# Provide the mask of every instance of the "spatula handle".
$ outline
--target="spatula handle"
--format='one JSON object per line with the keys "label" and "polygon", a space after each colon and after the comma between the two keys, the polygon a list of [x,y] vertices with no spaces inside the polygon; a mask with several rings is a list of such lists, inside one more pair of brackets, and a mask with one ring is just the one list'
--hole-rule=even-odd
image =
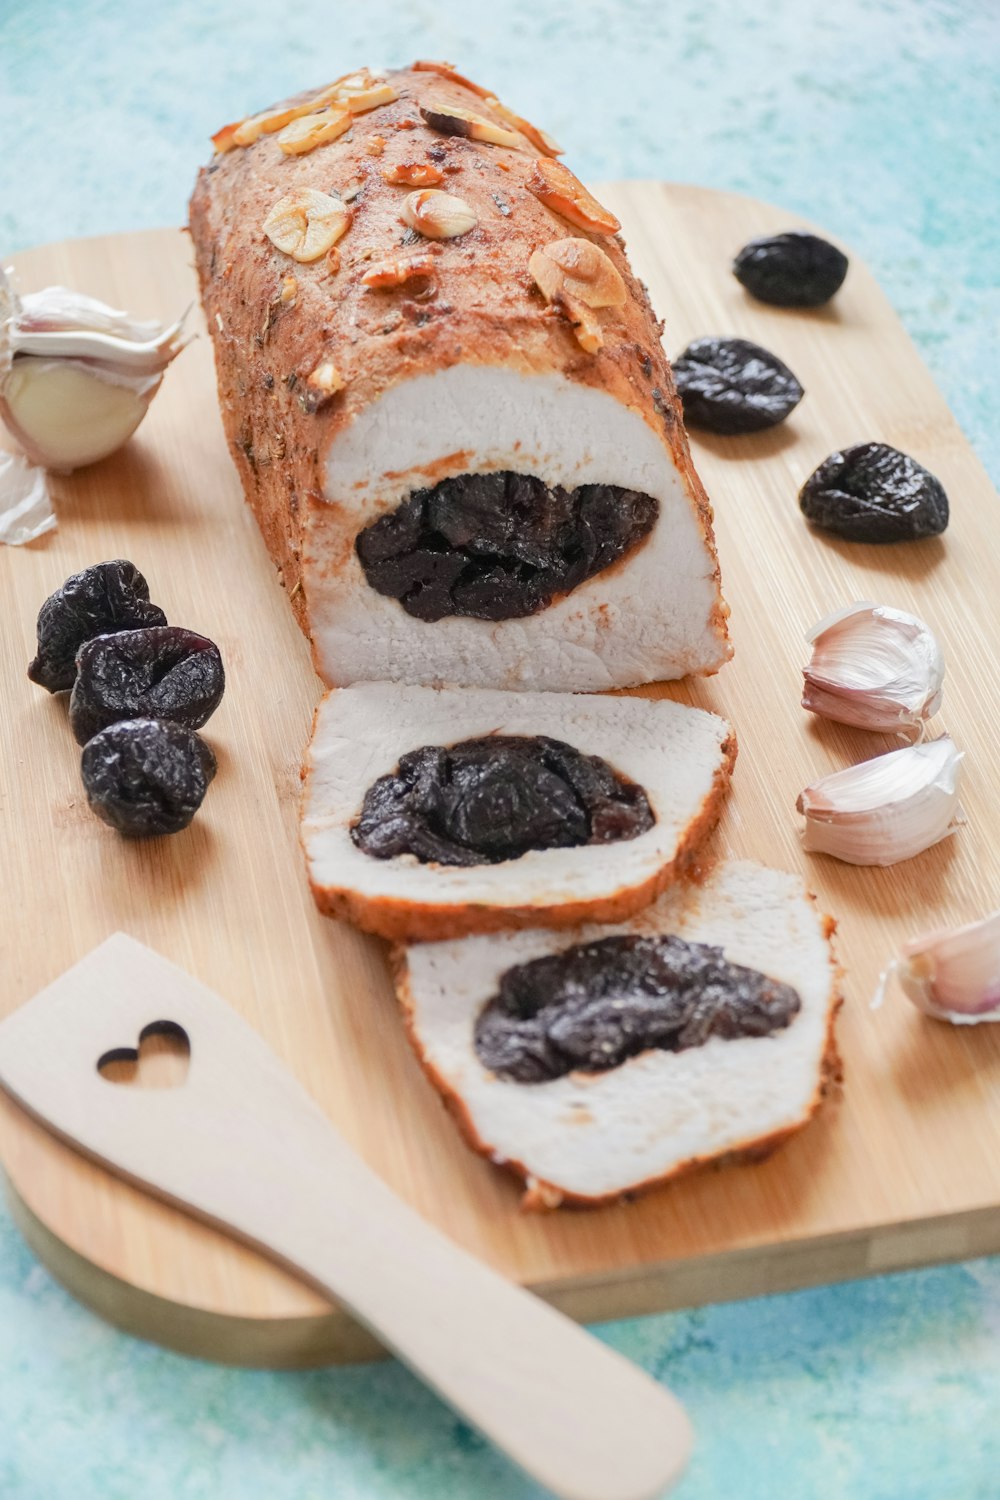
{"label": "spatula handle", "polygon": [[[634,1366],[558,1312],[467,1254],[401,1201],[350,1149],[318,1113],[310,1122],[301,1117],[277,1154],[274,1139],[255,1142],[260,1123],[250,1117],[242,1146],[252,1148],[254,1190],[243,1207],[232,1201],[227,1219],[299,1271],[349,1309],[432,1388],[535,1479],[566,1500],[648,1500],[663,1493],[682,1473],[691,1446],[688,1419],[673,1396]],[[267,1191],[261,1191],[261,1163],[267,1163]]]}

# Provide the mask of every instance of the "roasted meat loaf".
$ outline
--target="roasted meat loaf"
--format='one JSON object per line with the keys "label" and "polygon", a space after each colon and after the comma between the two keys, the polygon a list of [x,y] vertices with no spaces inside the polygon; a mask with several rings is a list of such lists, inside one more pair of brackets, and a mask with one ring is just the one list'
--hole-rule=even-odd
{"label": "roasted meat loaf", "polygon": [[715,671],[730,654],[709,503],[692,465],[675,390],[646,291],[631,272],[616,221],[558,161],[550,139],[442,63],[383,74],[363,72],[222,131],[192,197],[190,221],[208,327],[214,342],[223,423],[245,490],[327,685],[384,680],[544,690],[594,690]]}
{"label": "roasted meat loaf", "polygon": [[640,909],[684,871],[718,818],[736,754],[735,739],[727,722],[713,714],[666,700],[367,684],[332,691],[319,707],[306,762],[302,836],[314,896],[321,910],[389,938],[433,938],[505,928],[620,919]]}
{"label": "roasted meat loaf", "polygon": [[834,923],[823,917],[795,877],[747,862],[722,862],[701,882],[681,882],[629,923],[556,932],[535,929],[397,949],[397,985],[413,1046],[472,1146],[526,1181],[526,1208],[598,1203],[640,1190],[715,1159],[761,1156],[809,1121],[839,1067],[832,1026],[839,1003],[838,972],[829,944]]}

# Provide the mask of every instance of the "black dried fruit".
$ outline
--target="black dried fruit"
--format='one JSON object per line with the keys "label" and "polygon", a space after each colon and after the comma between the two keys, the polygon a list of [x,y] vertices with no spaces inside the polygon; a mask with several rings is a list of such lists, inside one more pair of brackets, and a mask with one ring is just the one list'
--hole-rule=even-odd
{"label": "black dried fruit", "polygon": [[76,656],[81,644],[96,635],[147,626],[162,626],[167,624],[165,612],[149,601],[149,589],[145,579],[132,562],[120,559],[94,565],[71,577],[42,604],[37,620],[37,655],[28,667],[28,678],[53,693],[71,688],[76,674]]}
{"label": "black dried fruit", "polygon": [[428,622],[454,615],[499,621],[533,614],[548,605],[556,594],[569,592],[635,547],[651,531],[660,507],[651,496],[612,485],[592,484],[570,490],[548,484],[534,476],[503,472],[459,475],[416,493],[357,535],[356,550],[368,583],[379,593],[398,599],[406,612]]}
{"label": "black dried fruit", "polygon": [[730,963],[719,948],[668,936],[620,936],[572,946],[562,952],[515,966],[502,973],[497,994],[487,1003],[476,1022],[473,1045],[482,1064],[504,1079],[524,1083],[545,1082],[575,1071],[603,1072],[648,1049],[677,1052],[702,1045],[711,1038],[765,1037],[788,1026],[802,1006],[797,991],[752,969]]}
{"label": "black dried fruit", "polygon": [[752,240],[739,251],[733,263],[733,274],[754,297],[769,304],[785,307],[818,307],[830,300],[844,282],[849,263],[847,256],[835,246],[822,238],[806,231],[791,231]]}
{"label": "black dried fruit", "polygon": [[849,540],[871,543],[889,543],[915,540],[943,533],[949,522],[949,501],[940,481],[910,456],[886,444],[870,442],[832,453],[807,479],[799,494],[801,511],[812,524]]}
{"label": "black dried fruit", "polygon": [[803,398],[804,390],[795,376],[781,360],[764,348],[745,339],[708,336],[693,340],[673,363],[673,371],[687,422],[724,435],[749,433],[772,427],[783,421]]}
{"label": "black dried fruit", "polygon": [[615,772],[601,757],[583,755],[565,742],[542,736],[496,736],[467,740],[451,747],[427,746],[403,756],[394,774],[379,778],[366,792],[361,813],[350,833],[355,844],[371,856],[385,859],[409,853],[424,863],[471,866],[514,860],[531,850],[599,844],[634,838],[654,825],[655,819],[642,787]]}
{"label": "black dried fruit", "polygon": [[159,626],[98,636],[82,645],[77,658],[77,674],[70,700],[70,725],[81,746],[104,727],[124,719],[165,718],[193,729],[203,726],[218,706],[224,694],[225,674],[219,649],[210,639],[180,627]]}
{"label": "black dried fruit", "polygon": [[189,825],[202,802],[216,771],[216,759],[209,745],[188,727],[162,720],[138,719],[117,722],[95,735],[82,750],[81,772],[90,807],[101,819],[127,837],[145,837],[179,832]]}

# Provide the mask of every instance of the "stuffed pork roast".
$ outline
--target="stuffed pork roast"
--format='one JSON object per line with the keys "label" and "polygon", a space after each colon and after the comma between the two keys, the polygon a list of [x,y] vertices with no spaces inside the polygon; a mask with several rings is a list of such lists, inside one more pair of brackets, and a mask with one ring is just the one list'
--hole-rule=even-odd
{"label": "stuffed pork roast", "polygon": [[191,227],[227,437],[251,505],[328,686],[378,680],[549,690],[601,689],[715,671],[730,655],[709,504],[690,460],[676,393],[647,294],[630,270],[615,220],[560,163],[552,140],[444,64],[422,64],[378,75],[365,71],[217,133],[215,158],[201,173],[191,202]]}
{"label": "stuffed pork roast", "polygon": [[622,925],[526,931],[415,945],[397,953],[397,986],[414,1049],[472,1146],[525,1181],[525,1208],[602,1202],[635,1192],[716,1159],[761,1157],[810,1121],[840,1069],[832,1027],[840,1003],[837,967],[829,945],[834,923],[822,916],[795,877],[745,861],[722,862],[702,881],[676,884],[643,913]]}

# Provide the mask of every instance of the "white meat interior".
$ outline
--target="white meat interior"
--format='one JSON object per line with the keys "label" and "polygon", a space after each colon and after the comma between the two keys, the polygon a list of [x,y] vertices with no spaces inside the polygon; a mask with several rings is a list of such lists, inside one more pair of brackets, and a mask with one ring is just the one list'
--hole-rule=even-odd
{"label": "white meat interior", "polygon": [[[714,670],[729,652],[712,625],[717,599],[715,567],[689,487],[676,469],[668,447],[639,414],[603,391],[553,374],[525,374],[507,367],[460,365],[398,383],[366,408],[334,443],[328,456],[325,500],[314,499],[307,521],[303,568],[318,672],[330,686],[381,680],[552,690],[600,690]],[[413,491],[454,475],[507,469],[537,476],[550,485],[612,484],[649,494],[661,508],[652,532],[632,552],[535,615],[498,622],[456,616],[429,623],[411,617],[397,600],[378,594],[367,582],[353,546],[357,533],[399,505]]]}

